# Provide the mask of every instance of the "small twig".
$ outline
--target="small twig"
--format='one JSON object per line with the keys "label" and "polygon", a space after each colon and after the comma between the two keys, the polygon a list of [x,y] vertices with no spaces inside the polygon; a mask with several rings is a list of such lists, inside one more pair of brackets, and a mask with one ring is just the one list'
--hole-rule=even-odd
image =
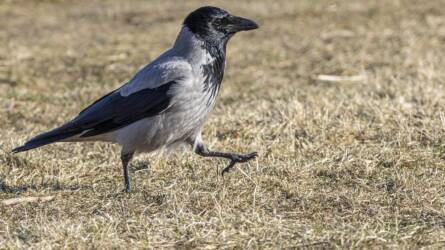
{"label": "small twig", "polygon": [[21,203],[38,202],[46,202],[50,201],[54,199],[54,196],[43,196],[41,197],[23,197],[7,199],[2,201],[1,203],[6,206],[13,205]]}

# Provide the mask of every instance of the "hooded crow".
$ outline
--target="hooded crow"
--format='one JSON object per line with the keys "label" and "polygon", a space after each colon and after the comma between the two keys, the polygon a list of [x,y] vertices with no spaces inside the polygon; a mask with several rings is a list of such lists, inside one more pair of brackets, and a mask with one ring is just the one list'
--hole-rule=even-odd
{"label": "hooded crow", "polygon": [[121,157],[126,192],[130,192],[131,188],[128,165],[136,152],[150,152],[181,143],[191,144],[195,153],[205,157],[218,157],[230,160],[229,164],[223,169],[222,174],[228,171],[237,163],[249,161],[257,156],[256,152],[245,154],[212,151],[204,145],[201,134],[203,125],[214,105],[223,79],[225,65],[226,47],[228,41],[236,32],[259,28],[256,23],[248,19],[232,15],[226,11],[216,7],[201,7],[188,15],[185,19],[181,30],[173,47],[165,52],[152,62],[145,66],[129,81],[122,86],[99,99],[79,113],[79,115],[65,124],[48,132],[38,135],[27,142],[22,146],[13,149],[13,153],[22,152],[56,142],[103,141],[117,143],[122,146]]}

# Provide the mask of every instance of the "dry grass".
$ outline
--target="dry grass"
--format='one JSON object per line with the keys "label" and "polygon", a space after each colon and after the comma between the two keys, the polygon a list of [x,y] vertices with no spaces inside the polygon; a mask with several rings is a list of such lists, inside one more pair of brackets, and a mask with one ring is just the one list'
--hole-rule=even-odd
{"label": "dry grass", "polygon": [[123,247],[184,248],[205,247],[276,248],[293,247],[326,248],[386,247],[416,248],[422,246],[437,248],[445,244],[445,96],[444,86],[445,2],[437,0],[423,1],[331,1],[327,0],[212,2],[235,13],[253,18],[261,24],[261,30],[237,35],[229,45],[227,72],[218,104],[205,129],[205,138],[212,148],[241,151],[258,150],[260,156],[257,161],[241,165],[223,179],[217,174],[227,162],[201,158],[189,152],[168,157],[141,154],[132,165],[135,190],[129,195],[124,193],[117,146],[102,143],[53,145],[18,155],[11,155],[9,151],[31,136],[54,127],[72,117],[86,105],[131,77],[139,67],[153,59],[172,44],[184,15],[204,3],[197,1],[177,2],[153,1],[2,1],[0,7],[0,200],[34,197],[11,205],[0,204],[0,248]]}

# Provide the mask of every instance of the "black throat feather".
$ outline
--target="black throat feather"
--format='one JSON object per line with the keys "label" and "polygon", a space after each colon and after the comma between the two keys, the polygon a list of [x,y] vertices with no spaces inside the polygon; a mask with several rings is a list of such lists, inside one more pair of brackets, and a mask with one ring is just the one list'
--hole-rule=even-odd
{"label": "black throat feather", "polygon": [[209,105],[211,104],[213,99],[215,98],[219,91],[219,89],[223,79],[225,66],[225,49],[226,45],[225,43],[220,46],[216,46],[208,42],[204,42],[203,47],[210,55],[214,59],[210,63],[202,65],[202,72],[204,76],[204,86],[203,91],[210,92],[210,97],[207,103]]}

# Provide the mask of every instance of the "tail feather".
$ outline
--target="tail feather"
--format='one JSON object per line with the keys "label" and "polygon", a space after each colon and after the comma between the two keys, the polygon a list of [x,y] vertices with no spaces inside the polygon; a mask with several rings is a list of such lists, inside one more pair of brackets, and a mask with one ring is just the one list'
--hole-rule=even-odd
{"label": "tail feather", "polygon": [[69,123],[60,127],[39,135],[33,138],[21,146],[13,149],[11,153],[17,153],[25,151],[36,148],[56,142],[69,138],[78,134],[82,132],[82,130],[73,126],[73,125]]}

